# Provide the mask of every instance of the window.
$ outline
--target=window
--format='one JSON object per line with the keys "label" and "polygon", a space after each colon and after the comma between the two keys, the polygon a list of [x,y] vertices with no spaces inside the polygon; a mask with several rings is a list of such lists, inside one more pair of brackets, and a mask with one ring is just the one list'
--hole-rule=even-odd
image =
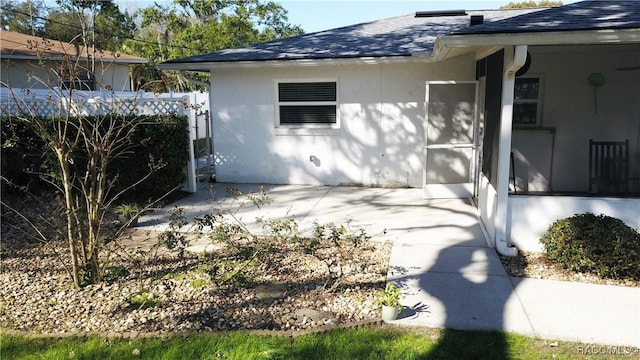
{"label": "window", "polygon": [[299,125],[314,127],[333,127],[337,125],[337,84],[334,80],[327,82],[281,82],[277,83],[277,91],[278,125],[282,126]]}
{"label": "window", "polygon": [[541,105],[541,82],[539,77],[531,77],[529,78],[516,78],[515,82],[513,116],[513,125],[518,126],[535,126],[540,125]]}
{"label": "window", "polygon": [[61,87],[66,90],[72,90],[70,89],[88,91],[94,90],[94,79],[90,72],[82,70],[76,73],[72,73],[66,69],[61,70]]}

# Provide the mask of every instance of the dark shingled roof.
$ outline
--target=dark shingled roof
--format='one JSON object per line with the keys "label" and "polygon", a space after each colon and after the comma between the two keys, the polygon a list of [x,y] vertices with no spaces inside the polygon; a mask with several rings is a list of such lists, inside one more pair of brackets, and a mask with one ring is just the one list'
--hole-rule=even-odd
{"label": "dark shingled roof", "polygon": [[470,15],[484,15],[485,23],[540,10],[524,9],[500,10],[468,11],[462,16],[442,16],[416,17],[412,14],[339,28],[232,49],[227,49],[205,54],[167,61],[163,64],[189,63],[279,60],[352,58],[409,56],[416,53],[430,53],[437,38],[449,34],[454,30],[459,30],[469,27]]}
{"label": "dark shingled roof", "polygon": [[525,14],[513,17],[496,22],[488,23],[454,31],[453,34],[484,34],[507,33],[542,32],[619,29],[625,29],[640,28],[640,0],[631,0],[613,1],[593,0],[574,3],[559,7],[545,9],[534,13]]}
{"label": "dark shingled roof", "polygon": [[[547,8],[498,10],[480,10],[466,11],[465,15],[458,15],[459,10],[449,14],[434,12],[425,17],[417,17],[413,14],[401,16],[329,30],[232,49],[228,49],[169,61],[161,64],[163,68],[171,68],[172,64],[237,62],[248,61],[342,59],[357,58],[406,57],[414,55],[430,55],[438,38],[450,35],[461,35],[568,31],[640,28],[640,0],[605,1],[594,0],[574,3],[560,7]],[[474,15],[482,15],[484,23],[470,27],[470,18]]]}

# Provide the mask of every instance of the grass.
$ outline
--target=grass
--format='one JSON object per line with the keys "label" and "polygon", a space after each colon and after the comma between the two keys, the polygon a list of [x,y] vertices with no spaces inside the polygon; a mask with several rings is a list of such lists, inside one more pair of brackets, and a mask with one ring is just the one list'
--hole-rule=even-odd
{"label": "grass", "polygon": [[[293,338],[277,336],[252,335],[244,332],[215,333],[191,335],[187,337],[119,339],[109,339],[97,337],[71,337],[61,338],[43,337],[39,338],[2,334],[0,346],[0,358],[5,359],[219,359],[420,359],[603,359],[630,359],[630,356],[603,356],[583,355],[590,349],[587,345],[565,342],[549,342],[524,336],[497,332],[479,332],[425,329],[406,329],[382,326],[342,330],[333,330],[323,334],[310,334]],[[617,347],[618,351],[626,349],[631,351],[636,349]]]}
{"label": "grass", "polygon": [[159,300],[157,294],[149,292],[142,292],[133,295],[129,300],[130,305],[134,307],[143,308],[148,308],[153,307],[158,304]]}

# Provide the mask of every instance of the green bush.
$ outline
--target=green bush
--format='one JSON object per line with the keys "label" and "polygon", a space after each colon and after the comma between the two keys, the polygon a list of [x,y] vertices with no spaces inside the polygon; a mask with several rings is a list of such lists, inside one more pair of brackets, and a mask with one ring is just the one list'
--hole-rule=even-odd
{"label": "green bush", "polygon": [[[152,196],[161,195],[185,181],[184,170],[187,164],[189,139],[187,118],[183,116],[143,116],[135,119],[142,122],[131,135],[127,142],[134,145],[126,155],[113,160],[109,166],[110,178],[117,178],[114,190],[119,190],[127,187],[145,176],[149,171],[149,161],[167,163],[164,167],[155,172],[151,177],[133,189],[134,193]],[[0,119],[2,135],[2,175],[17,186],[28,187],[31,191],[46,186],[37,173],[57,174],[56,159],[43,141],[26,122],[13,118],[4,117]],[[78,173],[83,173],[84,155],[80,152],[75,154],[74,161]],[[122,116],[120,121],[127,122],[133,119]],[[96,121],[89,117],[82,121]]]}
{"label": "green bush", "polygon": [[599,276],[607,278],[640,280],[640,234],[620,220],[606,215],[595,215],[590,213],[576,215],[554,222],[540,240],[544,246],[548,258],[569,270],[579,272],[591,272]]}
{"label": "green bush", "polygon": [[[33,130],[29,128],[25,122],[17,121],[2,116],[0,119],[1,140],[2,139],[1,149],[2,153],[0,157],[1,169],[0,174],[13,184],[32,192],[39,190],[44,184],[35,172],[41,171],[46,168],[55,163],[55,157],[47,148],[44,143],[36,134]],[[2,181],[2,192],[13,189],[4,181]]]}
{"label": "green bush", "polygon": [[150,178],[138,185],[132,190],[137,193],[147,194],[153,196],[161,195],[185,181],[185,170],[189,157],[188,149],[189,145],[188,122],[187,118],[182,116],[153,116],[145,119],[143,125],[138,127],[132,135],[132,143],[141,145],[135,147],[129,156],[117,159],[113,162],[110,172],[118,175],[117,188],[127,186],[142,178],[149,170],[148,165],[149,161],[166,163],[164,167],[155,172]]}

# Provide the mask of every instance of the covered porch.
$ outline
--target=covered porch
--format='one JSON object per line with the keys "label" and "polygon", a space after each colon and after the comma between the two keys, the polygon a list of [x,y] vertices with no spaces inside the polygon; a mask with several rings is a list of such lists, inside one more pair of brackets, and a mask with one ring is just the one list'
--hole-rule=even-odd
{"label": "covered porch", "polygon": [[548,46],[528,46],[528,63],[521,68],[521,74],[516,76],[514,89],[511,178],[510,190],[512,194],[551,194],[629,197],[640,195],[640,45]]}
{"label": "covered porch", "polygon": [[[498,240],[503,225],[508,244],[524,250],[535,251],[543,250],[538,240],[551,223],[558,219],[586,212],[617,217],[636,230],[640,227],[640,45],[636,43],[526,46],[526,59],[513,78],[513,101],[496,102],[505,91],[498,87],[510,85],[505,69],[512,55],[495,54],[479,61],[479,77],[485,85],[484,140],[482,147],[482,170],[479,183],[479,206],[485,222]],[[503,223],[497,216],[501,206],[506,207],[506,218]],[[502,126],[507,112],[511,115],[511,127]],[[500,191],[507,192],[506,187],[509,192],[500,200]],[[496,67],[503,71],[491,71]]]}

